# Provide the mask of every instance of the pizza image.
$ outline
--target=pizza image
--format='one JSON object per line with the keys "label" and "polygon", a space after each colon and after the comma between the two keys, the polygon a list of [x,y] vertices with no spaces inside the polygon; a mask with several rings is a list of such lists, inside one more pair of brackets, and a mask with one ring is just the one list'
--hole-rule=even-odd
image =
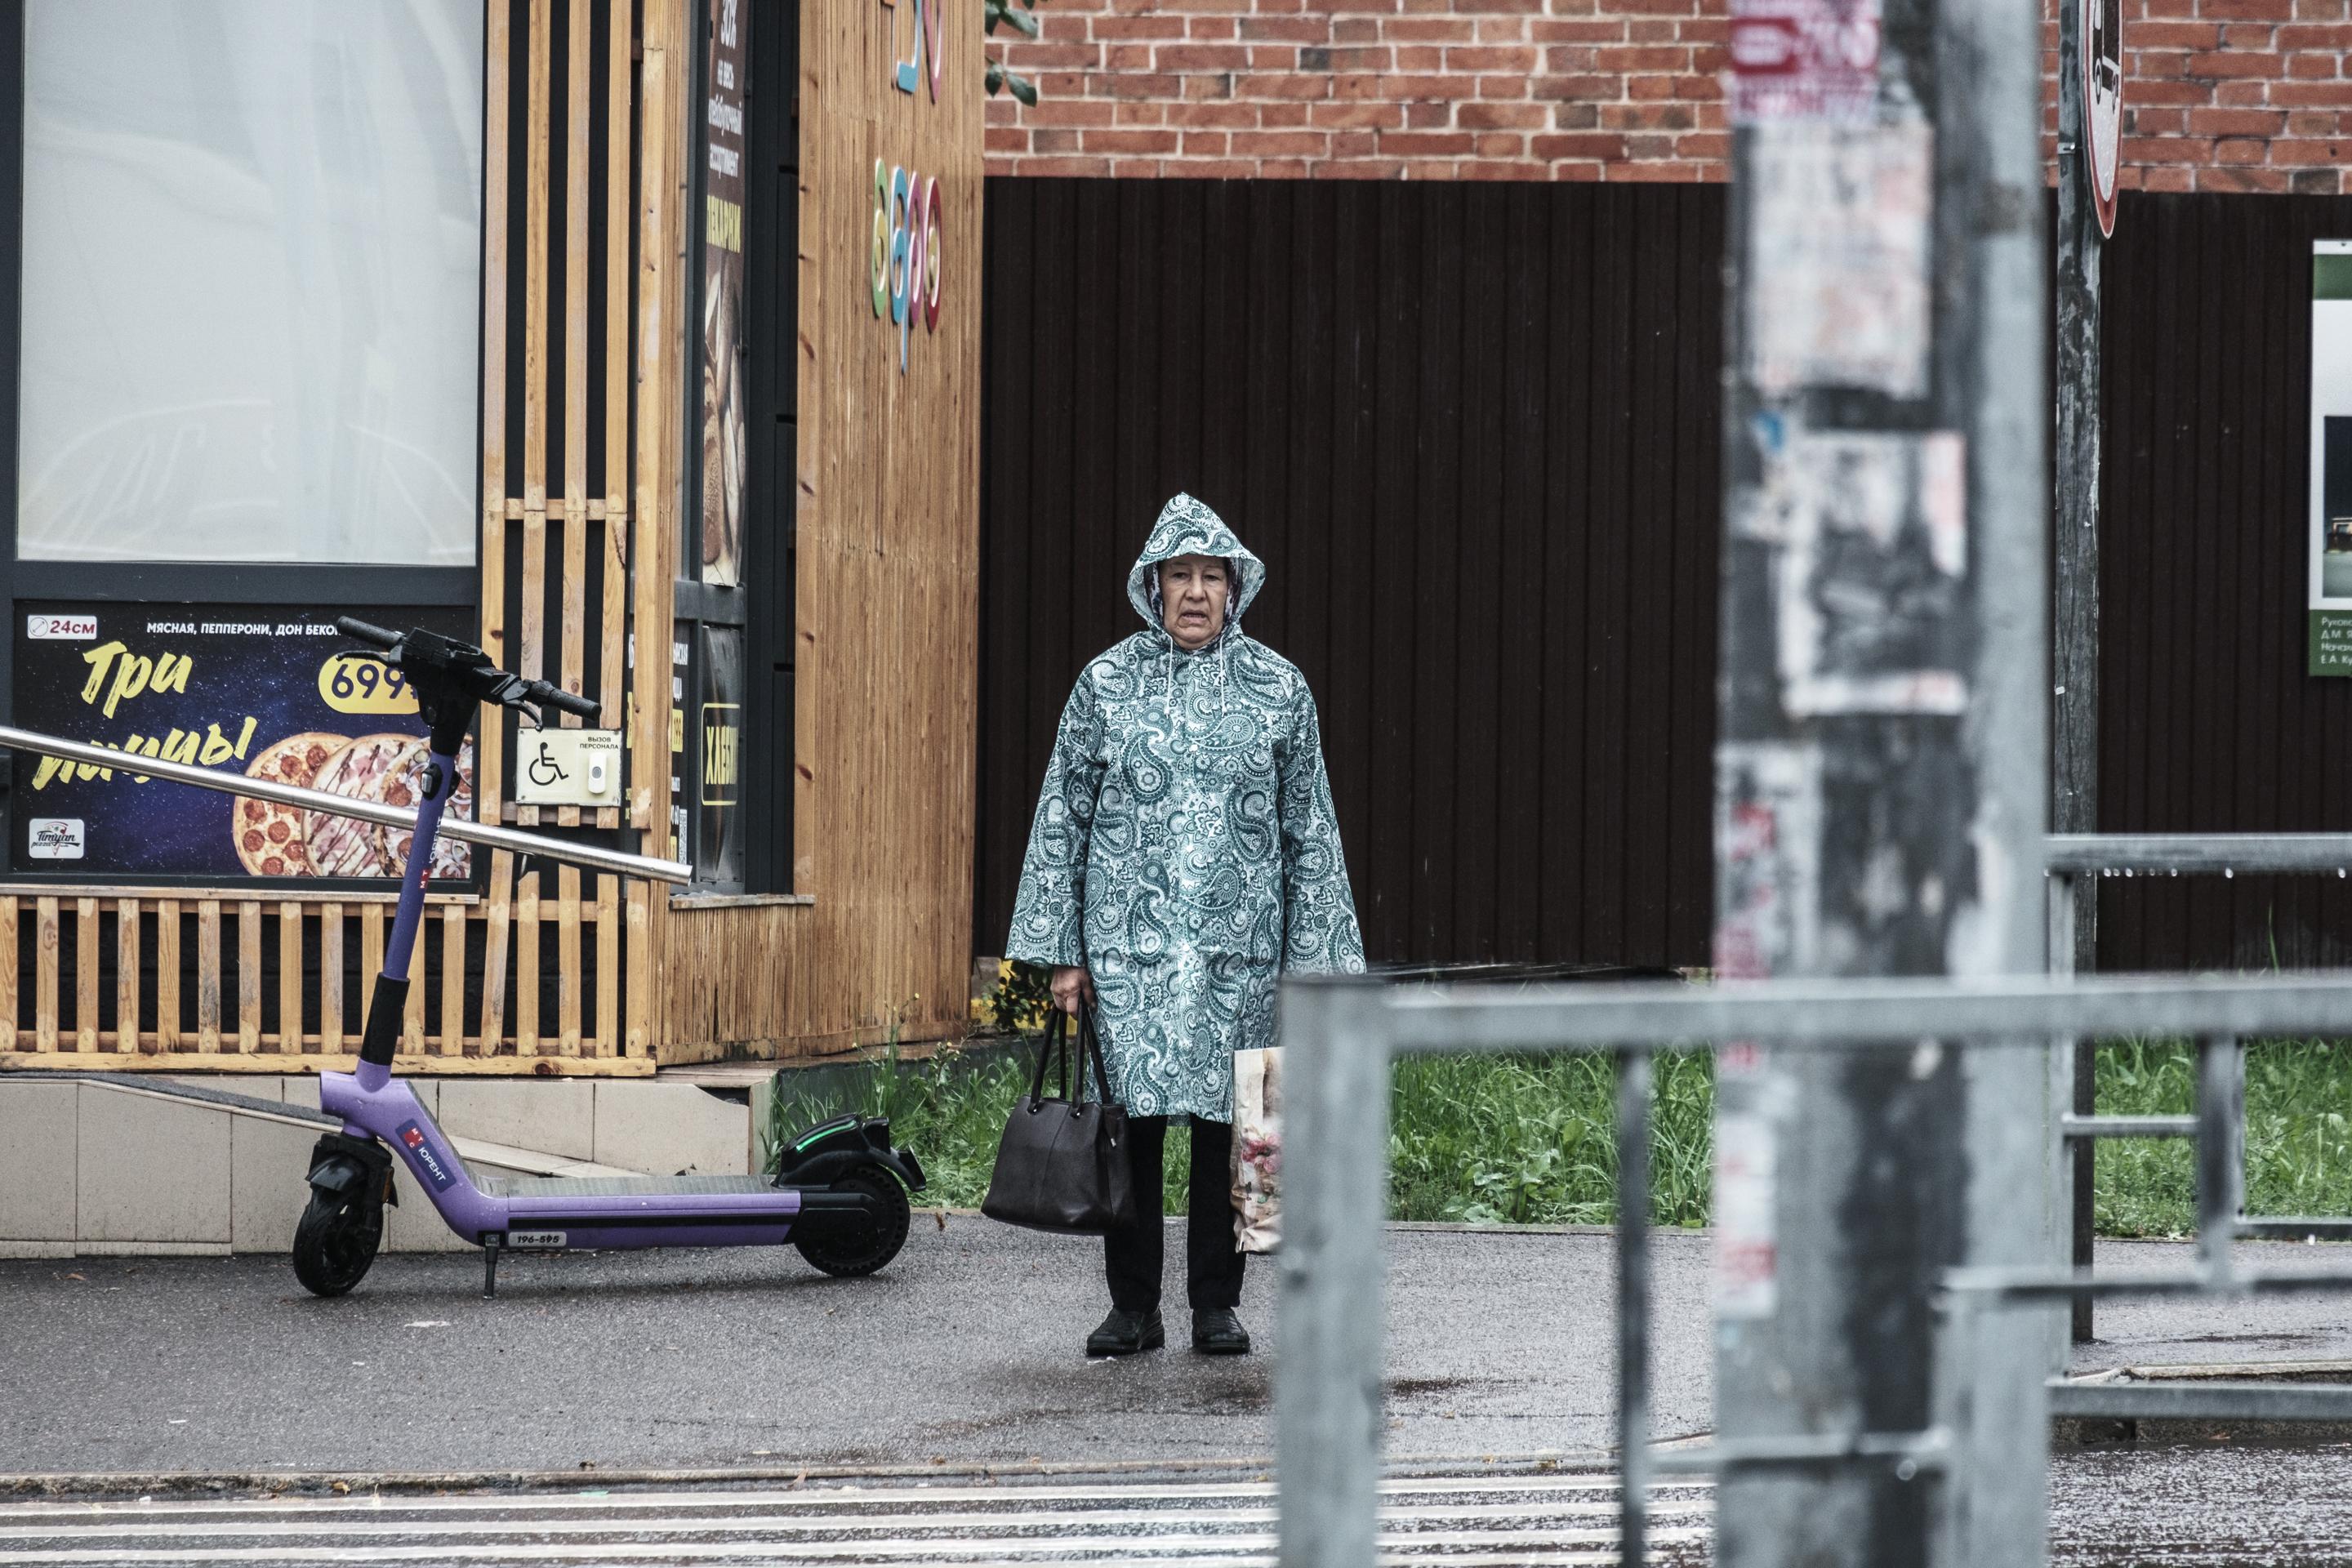
{"label": "pizza image", "polygon": [[[232,835],[236,853],[248,874],[269,877],[307,876],[317,871],[309,842],[309,824],[313,815],[299,808],[238,795],[232,802]],[[327,763],[348,743],[346,736],[315,731],[293,734],[268,746],[247,767],[246,776],[302,787],[312,787]]]}
{"label": "pizza image", "polygon": [[[386,862],[380,826],[353,818],[314,810],[303,813],[308,850],[315,874],[327,877],[368,878],[396,875],[398,868]],[[321,765],[311,787],[360,800],[383,801],[384,784],[405,749],[423,746],[421,738],[394,732],[355,737],[342,743]]]}
{"label": "pizza image", "polygon": [[[383,777],[380,797],[384,803],[406,810],[420,806],[425,796],[425,771],[429,760],[429,746],[425,738],[414,738]],[[470,820],[473,814],[474,748],[468,741],[457,755],[457,788],[445,808],[445,820]],[[463,879],[470,873],[470,847],[466,844],[446,837],[436,839],[430,879]],[[375,826],[379,853],[393,876],[404,872],[412,834],[408,829]]]}

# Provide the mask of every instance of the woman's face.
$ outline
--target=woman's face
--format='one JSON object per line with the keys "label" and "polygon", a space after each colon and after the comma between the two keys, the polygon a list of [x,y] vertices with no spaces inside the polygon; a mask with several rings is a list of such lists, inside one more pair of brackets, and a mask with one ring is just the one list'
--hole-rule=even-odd
{"label": "woman's face", "polygon": [[1193,650],[1206,646],[1216,638],[1225,623],[1229,589],[1227,564],[1223,559],[1190,553],[1161,563],[1159,567],[1164,627],[1180,648]]}

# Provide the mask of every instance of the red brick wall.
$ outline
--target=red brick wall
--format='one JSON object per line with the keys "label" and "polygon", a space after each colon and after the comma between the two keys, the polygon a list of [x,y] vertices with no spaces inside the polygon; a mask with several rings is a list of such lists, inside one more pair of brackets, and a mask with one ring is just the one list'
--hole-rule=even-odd
{"label": "red brick wall", "polygon": [[[2338,166],[2352,152],[2352,20],[2346,0],[2125,0],[2126,84],[2122,182],[2127,188],[2335,193],[2344,189]],[[2044,31],[2054,68],[2055,24]]]}
{"label": "red brick wall", "polygon": [[1041,103],[1025,110],[1003,94],[988,106],[989,172],[1034,174],[1686,180],[1723,177],[1727,138],[1716,74],[1725,67],[1727,0],[1349,0],[1310,6],[1302,0],[1040,0],[1041,39],[1008,42],[1002,28],[990,51],[1038,83]]}
{"label": "red brick wall", "polygon": [[[1026,110],[1004,94],[989,103],[986,137],[991,174],[1135,176],[1721,180],[1727,142],[1721,92],[1728,0],[1038,0],[1042,37],[1034,43],[1000,31],[990,51],[1038,83],[1042,102]],[[2124,0],[2127,73],[2124,184],[2158,189],[2337,191],[2352,152],[2352,0]],[[2054,68],[2055,22],[2046,31]]]}

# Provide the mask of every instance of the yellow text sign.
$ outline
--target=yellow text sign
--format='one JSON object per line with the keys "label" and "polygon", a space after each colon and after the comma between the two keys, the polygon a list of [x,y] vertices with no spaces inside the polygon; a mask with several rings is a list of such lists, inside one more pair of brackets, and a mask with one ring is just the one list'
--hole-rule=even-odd
{"label": "yellow text sign", "polygon": [[330,657],[320,668],[317,685],[321,698],[334,711],[348,714],[412,714],[419,711],[418,699],[400,670],[369,656],[345,653]]}

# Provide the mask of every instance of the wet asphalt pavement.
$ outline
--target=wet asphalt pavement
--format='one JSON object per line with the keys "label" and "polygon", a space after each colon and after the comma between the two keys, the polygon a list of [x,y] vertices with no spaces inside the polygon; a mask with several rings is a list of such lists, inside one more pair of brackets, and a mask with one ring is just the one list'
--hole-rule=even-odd
{"label": "wet asphalt pavement", "polygon": [[[927,1215],[905,1256],[878,1279],[835,1282],[813,1274],[790,1250],[515,1258],[502,1267],[500,1300],[484,1302],[471,1256],[387,1257],[351,1299],[321,1303],[301,1293],[278,1258],[0,1262],[0,1472],[143,1474],[753,1469],[789,1476],[793,1466],[1182,1465],[1240,1460],[1248,1479],[1272,1448],[1271,1354],[1213,1361],[1183,1351],[1184,1313],[1170,1314],[1175,1349],[1125,1363],[1088,1363],[1077,1346],[1101,1309],[1094,1245]],[[1476,1470],[1492,1456],[1593,1456],[1612,1440],[1611,1239],[1608,1236],[1397,1231],[1391,1240],[1391,1453]],[[2084,1564],[2352,1563],[2352,1446],[2062,1450],[2052,1477],[2053,1561]],[[2253,1302],[2103,1304],[2100,1343],[2084,1349],[2078,1367],[2352,1358],[2352,1301],[2301,1295]],[[1705,1293],[1709,1237],[1664,1232],[1656,1250],[1655,1412],[1661,1438],[1705,1432],[1711,1421]],[[2103,1245],[2102,1269],[2175,1268],[2189,1259],[2179,1244]],[[1254,1266],[1243,1310],[1265,1353],[1276,1351],[1271,1265]],[[2309,1251],[2282,1244],[2242,1248],[2248,1260],[2272,1266],[2306,1261]]]}
{"label": "wet asphalt pavement", "polygon": [[[1168,1312],[1171,1349],[1125,1362],[1087,1361],[1081,1342],[1105,1310],[1097,1243],[1017,1231],[979,1218],[921,1215],[905,1254],[872,1279],[829,1280],[788,1249],[514,1257],[501,1264],[499,1299],[484,1302],[473,1255],[386,1256],[351,1297],[325,1302],[301,1293],[282,1258],[0,1262],[7,1352],[0,1363],[0,1472],[452,1471],[818,1464],[1221,1459],[1271,1455],[1275,1267],[1253,1260],[1242,1310],[1261,1352],[1243,1359],[1193,1356],[1185,1310]],[[1400,1456],[1595,1452],[1613,1443],[1612,1240],[1607,1236],[1401,1231],[1390,1238],[1391,1443]],[[1705,1234],[1662,1234],[1656,1252],[1655,1430],[1664,1437],[1705,1431],[1710,1420]],[[1171,1226],[1168,1261],[1181,1281],[1182,1231]]]}
{"label": "wet asphalt pavement", "polygon": [[[2254,1300],[2104,1300],[2097,1308],[2096,1343],[2077,1347],[2074,1365],[2078,1372],[2127,1365],[2325,1360],[2352,1360],[2352,1295],[2294,1294]],[[2101,1242],[2095,1266],[2105,1274],[2179,1272],[2193,1266],[2193,1247],[2169,1242]],[[2242,1266],[2281,1271],[2352,1268],[2352,1248],[2276,1243],[2239,1243],[2232,1255]]]}

